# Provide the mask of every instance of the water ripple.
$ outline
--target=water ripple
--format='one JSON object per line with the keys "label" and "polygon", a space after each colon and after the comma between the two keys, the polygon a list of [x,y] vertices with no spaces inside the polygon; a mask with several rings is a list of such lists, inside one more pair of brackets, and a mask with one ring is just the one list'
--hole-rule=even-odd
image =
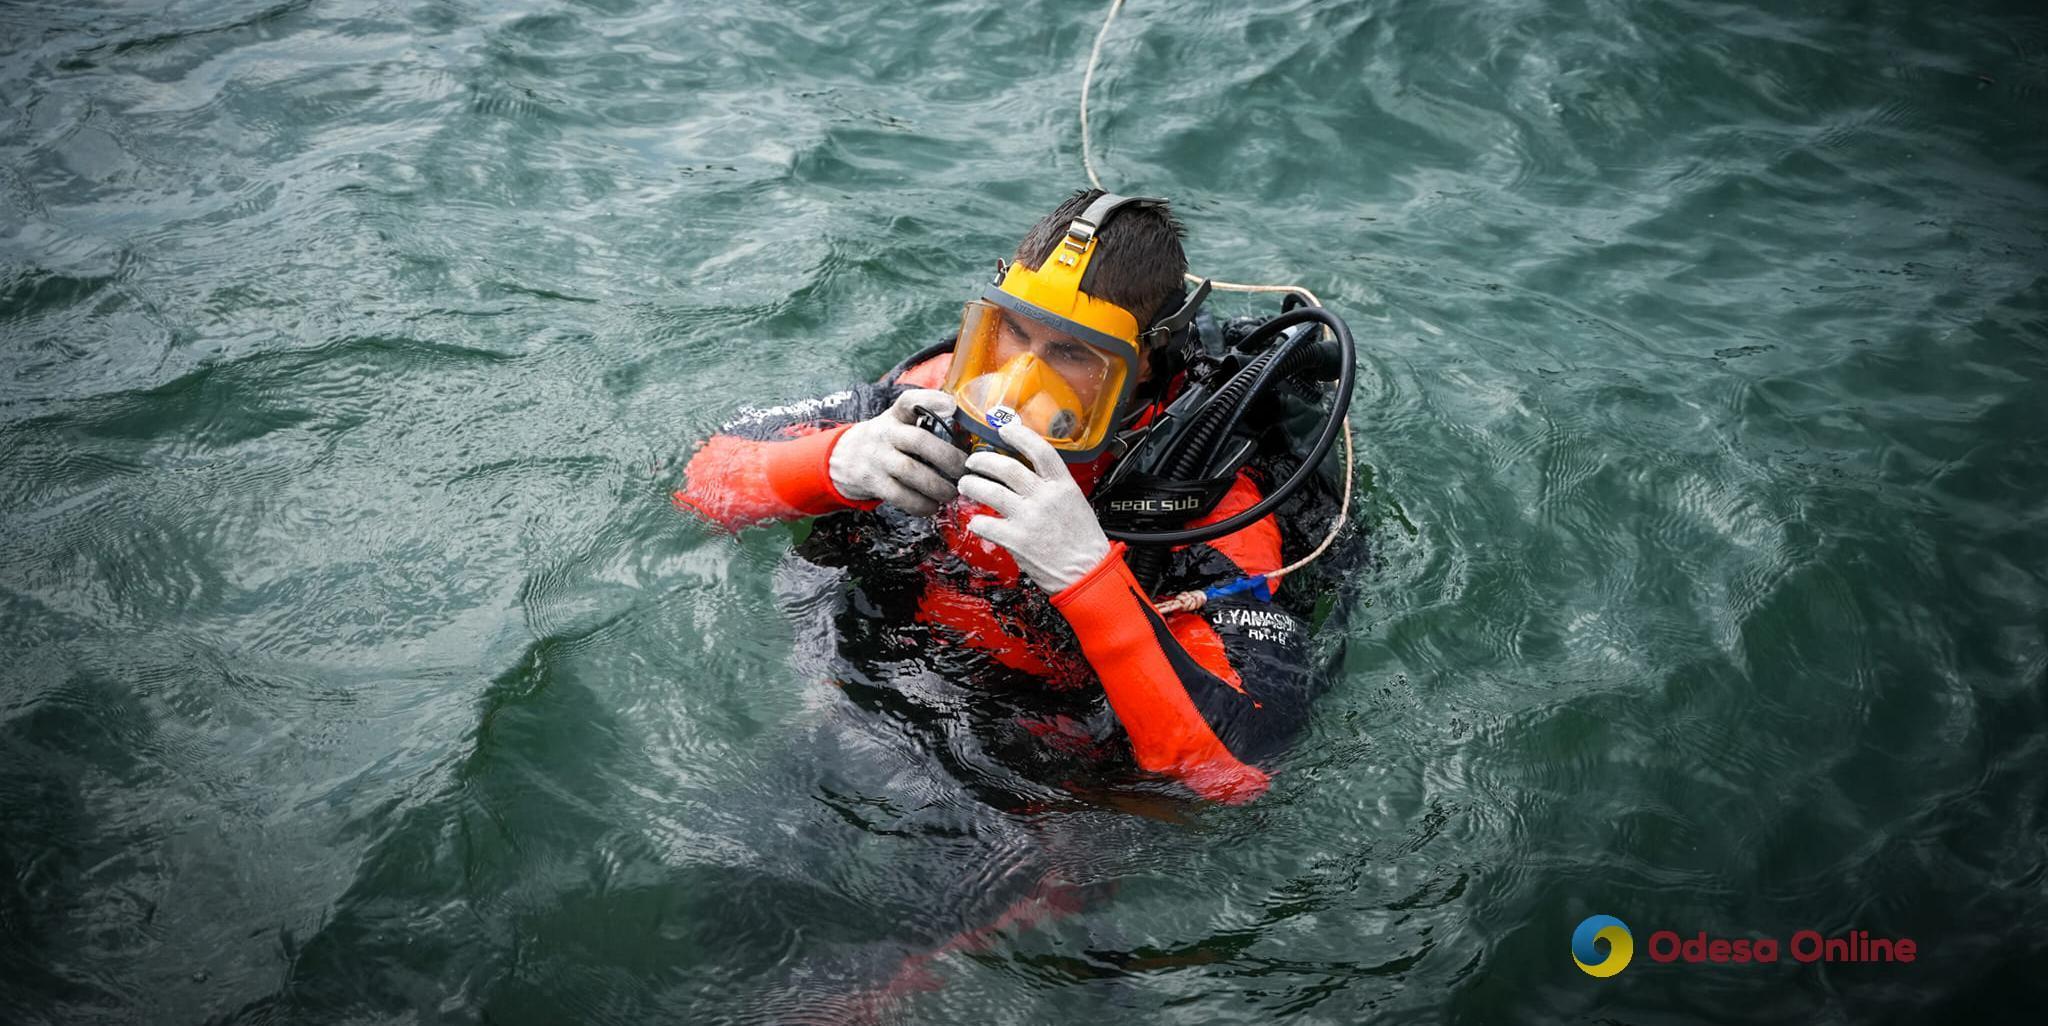
{"label": "water ripple", "polygon": [[[0,60],[0,618],[0,804],[14,1018],[227,1021],[1060,1021],[1100,1014],[1244,1021],[1466,1020],[2007,1018],[2042,941],[2042,684],[2048,680],[2040,419],[2048,359],[2040,132],[2048,22],[2032,11],[1865,4],[1853,14],[1697,1],[1126,7],[1094,85],[1096,159],[1114,185],[1175,198],[1198,273],[1306,283],[1349,317],[1364,351],[1354,408],[1374,551],[1336,682],[1260,804],[1193,808],[1143,788],[1058,789],[991,751],[948,664],[855,668],[831,640],[842,582],[790,558],[786,529],[718,536],[674,515],[662,498],[688,449],[739,404],[808,397],[869,377],[957,325],[960,300],[1080,171],[1073,99],[1100,10],[972,5],[320,5],[238,0],[143,9],[16,3]],[[1941,978],[1835,966],[1814,979],[1699,973],[1598,993],[1559,960],[1570,925],[1590,914],[1733,935],[1858,928],[1918,937]]]}

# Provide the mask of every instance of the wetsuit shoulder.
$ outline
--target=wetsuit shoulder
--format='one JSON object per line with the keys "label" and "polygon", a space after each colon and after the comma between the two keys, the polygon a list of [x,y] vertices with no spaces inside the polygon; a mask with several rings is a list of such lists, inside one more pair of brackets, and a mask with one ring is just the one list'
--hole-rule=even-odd
{"label": "wetsuit shoulder", "polygon": [[895,383],[906,388],[925,388],[938,389],[944,385],[951,365],[952,353],[948,351],[925,359],[910,366],[894,378]]}

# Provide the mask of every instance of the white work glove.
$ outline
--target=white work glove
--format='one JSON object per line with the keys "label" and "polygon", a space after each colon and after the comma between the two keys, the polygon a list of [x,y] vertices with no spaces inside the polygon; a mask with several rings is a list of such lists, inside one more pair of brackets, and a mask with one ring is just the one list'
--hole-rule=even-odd
{"label": "white work glove", "polygon": [[1107,558],[1111,546],[1092,509],[1056,449],[1018,419],[999,428],[999,437],[1030,461],[1031,467],[1012,457],[988,449],[968,454],[964,465],[969,474],[959,480],[959,493],[996,511],[1001,517],[975,516],[966,525],[969,531],[1008,550],[1026,575],[1050,595],[1066,589]]}
{"label": "white work glove", "polygon": [[915,516],[929,516],[955,497],[954,481],[965,472],[965,455],[959,448],[914,424],[919,407],[948,420],[955,411],[955,401],[951,395],[934,389],[913,389],[900,395],[886,412],[848,428],[831,450],[827,468],[833,486],[845,498],[857,500],[878,499]]}

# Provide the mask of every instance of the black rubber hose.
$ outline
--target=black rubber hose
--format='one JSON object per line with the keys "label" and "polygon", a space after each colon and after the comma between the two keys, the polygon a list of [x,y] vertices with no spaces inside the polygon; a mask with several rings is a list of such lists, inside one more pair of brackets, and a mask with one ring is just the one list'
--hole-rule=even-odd
{"label": "black rubber hose", "polygon": [[[1232,384],[1248,379],[1250,385],[1242,390],[1242,400],[1226,404],[1205,404],[1198,421],[1181,441],[1181,446],[1167,462],[1169,479],[1185,480],[1205,473],[1218,445],[1232,434],[1262,396],[1276,383],[1285,380],[1302,361],[1293,357],[1304,341],[1301,336],[1295,336],[1264,352],[1234,378]],[[1253,341],[1268,333],[1263,327],[1247,338]]]}
{"label": "black rubber hose", "polygon": [[1185,433],[1176,441],[1174,449],[1162,462],[1163,477],[1184,481],[1201,472],[1212,453],[1216,442],[1227,435],[1226,425],[1233,424],[1258,391],[1258,386],[1272,366],[1276,354],[1270,352],[1259,355],[1237,373],[1197,413]]}
{"label": "black rubber hose", "polygon": [[[1304,485],[1326,457],[1345,421],[1355,377],[1355,344],[1350,331],[1342,319],[1320,307],[1306,306],[1287,312],[1259,327],[1247,341],[1303,323],[1318,322],[1330,328],[1335,337],[1337,387],[1330,413],[1308,456],[1290,477],[1254,506],[1215,524],[1169,531],[1140,531],[1105,529],[1107,537],[1136,545],[1164,546],[1202,542],[1219,538],[1257,521]],[[1267,382],[1284,379],[1288,374],[1305,370],[1320,377],[1330,366],[1332,349],[1325,343],[1291,348]]]}
{"label": "black rubber hose", "polygon": [[1153,594],[1157,589],[1168,551],[1167,545],[1145,545],[1131,549],[1127,557],[1127,563],[1135,579],[1147,595]]}
{"label": "black rubber hose", "polygon": [[[1270,371],[1276,354],[1270,351],[1260,354],[1236,374],[1196,412],[1194,421],[1161,462],[1165,477],[1172,480],[1186,480],[1200,473],[1213,455],[1213,440],[1227,437],[1228,426],[1233,426]],[[1127,558],[1134,576],[1148,595],[1156,590],[1168,553],[1167,545],[1138,545]]]}

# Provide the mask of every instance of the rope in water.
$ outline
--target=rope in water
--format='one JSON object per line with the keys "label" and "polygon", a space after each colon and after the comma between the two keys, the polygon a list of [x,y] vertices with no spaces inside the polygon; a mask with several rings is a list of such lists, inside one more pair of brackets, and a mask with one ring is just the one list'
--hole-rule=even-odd
{"label": "rope in water", "polygon": [[[1279,569],[1206,590],[1182,592],[1154,605],[1162,613],[1202,609],[1211,597],[1249,591],[1263,599],[1270,600],[1271,586],[1323,555],[1339,536],[1347,520],[1354,482],[1352,425],[1348,413],[1344,422],[1345,475],[1339,509],[1321,543],[1305,557]],[[1108,34],[1125,0],[1113,0],[1091,48],[1082,84],[1079,112],[1084,169],[1092,185],[1105,191],[1093,161],[1089,103],[1092,81]],[[1294,293],[1318,308],[1324,305],[1307,287],[1290,284],[1261,285],[1211,281],[1210,286],[1216,290],[1247,293]],[[1187,274],[1189,282],[1200,282],[1199,276]]]}

